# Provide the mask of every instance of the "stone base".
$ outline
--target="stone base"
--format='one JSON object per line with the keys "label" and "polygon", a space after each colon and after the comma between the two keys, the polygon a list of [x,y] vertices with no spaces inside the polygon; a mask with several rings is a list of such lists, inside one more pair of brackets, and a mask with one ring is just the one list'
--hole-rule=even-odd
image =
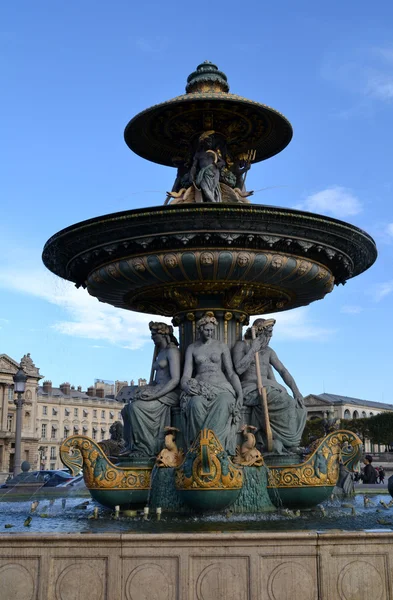
{"label": "stone base", "polygon": [[296,532],[290,533],[224,533],[206,534],[115,534],[19,535],[5,534],[0,537],[0,600],[74,600],[78,598],[93,600],[325,600],[392,600],[393,581],[393,533]]}

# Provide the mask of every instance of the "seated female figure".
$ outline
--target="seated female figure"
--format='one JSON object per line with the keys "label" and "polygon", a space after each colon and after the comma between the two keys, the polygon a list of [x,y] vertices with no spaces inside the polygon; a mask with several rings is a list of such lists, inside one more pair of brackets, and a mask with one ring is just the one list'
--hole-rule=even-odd
{"label": "seated female figure", "polygon": [[214,316],[208,313],[196,323],[201,338],[189,346],[186,351],[184,371],[181,381],[182,394],[181,401],[183,420],[183,430],[188,447],[192,444],[201,430],[206,428],[214,431],[226,451],[231,455],[235,455],[236,439],[236,427],[242,402],[242,391],[239,379],[234,370],[229,350],[227,345],[213,338],[214,332],[218,323]]}
{"label": "seated female figure", "polygon": [[165,427],[170,426],[171,408],[179,404],[179,392],[177,388],[180,380],[180,354],[177,341],[173,334],[173,328],[164,323],[149,322],[152,339],[155,345],[155,351],[152,369],[154,376],[149,385],[138,388],[132,400],[123,408],[122,413],[124,424],[124,436],[126,443],[126,448],[122,454],[127,455],[133,452],[151,457],[157,455],[163,447],[165,434]]}

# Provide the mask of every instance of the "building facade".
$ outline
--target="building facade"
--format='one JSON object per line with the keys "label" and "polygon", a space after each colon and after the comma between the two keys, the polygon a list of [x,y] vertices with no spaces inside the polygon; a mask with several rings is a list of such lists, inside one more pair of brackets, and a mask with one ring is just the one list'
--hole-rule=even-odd
{"label": "building facade", "polygon": [[[80,386],[76,388],[65,382],[58,387],[53,387],[51,381],[45,381],[40,386],[40,381],[43,377],[29,355],[22,357],[21,364],[28,377],[24,396],[25,402],[22,413],[22,439],[21,458],[30,462],[32,470],[63,468],[59,454],[61,443],[67,437],[74,434],[82,434],[98,441],[109,438],[109,428],[113,422],[121,419],[122,404],[104,395],[104,389],[91,387],[84,393]],[[19,363],[5,354],[0,354],[0,482],[8,475],[14,471],[16,408],[14,403],[13,376],[19,368]]]}
{"label": "building facade", "polygon": [[305,406],[307,407],[308,419],[319,418],[323,418],[327,412],[333,413],[333,416],[342,420],[356,418],[365,418],[373,416],[382,412],[393,412],[393,405],[338,395],[327,393],[317,395],[311,394],[304,398]]}
{"label": "building facade", "polygon": [[[311,394],[305,397],[304,401],[307,408],[307,419],[324,418],[329,412],[332,417],[341,419],[341,429],[345,429],[345,420],[359,418],[368,418],[383,412],[393,412],[393,405],[379,402],[370,401],[344,396],[327,393],[317,395]],[[364,448],[365,452],[385,452],[385,446],[381,444],[373,444],[368,440],[364,440]]]}

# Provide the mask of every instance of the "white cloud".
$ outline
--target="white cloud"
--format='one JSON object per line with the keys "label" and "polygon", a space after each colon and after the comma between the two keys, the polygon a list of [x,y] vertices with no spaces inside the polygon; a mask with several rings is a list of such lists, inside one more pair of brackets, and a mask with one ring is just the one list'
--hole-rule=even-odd
{"label": "white cloud", "polygon": [[393,237],[393,223],[389,223],[386,228],[386,232],[389,236]]}
{"label": "white cloud", "polygon": [[374,73],[372,72],[368,74],[366,91],[370,95],[380,100],[385,101],[391,101],[393,98],[393,74],[376,72]]}
{"label": "white cloud", "polygon": [[373,292],[374,300],[378,302],[379,301],[380,301],[393,292],[393,280],[392,280],[379,284],[374,288]]}
{"label": "white cloud", "polygon": [[341,313],[348,314],[358,314],[362,312],[363,310],[363,308],[357,305],[345,305],[341,307]]}
{"label": "white cloud", "polygon": [[274,318],[277,322],[274,328],[274,338],[281,340],[304,340],[323,341],[332,336],[337,331],[334,329],[329,329],[321,326],[310,317],[310,309],[307,307],[301,307],[301,308],[269,315],[261,315],[258,317],[252,317],[251,323],[258,318]]}
{"label": "white cloud", "polygon": [[63,308],[69,318],[55,323],[52,327],[61,334],[77,337],[103,341],[133,350],[141,347],[151,338],[148,326],[149,320],[158,318],[153,316],[119,309],[99,302],[82,289],[76,289],[74,285],[55,276],[46,271],[38,269],[24,272],[3,269],[0,273],[0,286],[9,289],[37,297]]}
{"label": "white cloud", "polygon": [[339,186],[332,186],[307,197],[304,202],[297,206],[297,208],[313,212],[325,214],[329,214],[338,218],[342,218],[358,214],[362,211],[362,206],[359,200],[349,189]]}
{"label": "white cloud", "polygon": [[349,53],[339,48],[327,55],[321,68],[321,76],[358,99],[354,105],[342,106],[338,109],[333,110],[333,114],[341,118],[348,118],[352,117],[365,118],[372,116],[379,103],[391,103],[393,99],[393,46],[379,47],[355,48]]}

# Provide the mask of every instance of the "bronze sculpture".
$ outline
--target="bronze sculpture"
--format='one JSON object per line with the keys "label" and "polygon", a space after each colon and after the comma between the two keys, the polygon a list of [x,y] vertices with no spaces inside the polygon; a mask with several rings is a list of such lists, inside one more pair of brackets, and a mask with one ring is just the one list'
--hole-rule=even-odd
{"label": "bronze sculpture", "polygon": [[213,429],[225,450],[231,455],[235,455],[236,439],[236,431],[235,426],[238,421],[243,396],[239,379],[234,370],[228,346],[222,342],[213,338],[214,331],[218,323],[213,314],[207,313],[195,324],[201,338],[189,346],[186,352],[184,369],[181,384],[182,391],[181,406],[184,419],[184,432],[188,448],[193,443],[202,429]]}
{"label": "bronze sculpture", "polygon": [[160,322],[150,322],[149,326],[155,347],[152,368],[152,375],[149,385],[138,388],[133,398],[122,410],[122,415],[124,423],[124,437],[127,445],[121,455],[128,455],[132,452],[147,456],[156,456],[163,446],[165,433],[165,427],[170,426],[170,408],[179,404],[179,394],[177,389],[180,379],[180,354],[177,340],[174,336],[172,327]]}
{"label": "bronze sculpture", "polygon": [[[267,319],[257,319],[252,326],[256,329],[256,340],[251,340],[251,328],[247,330],[244,340],[236,343],[233,350],[233,360],[236,371],[240,377],[244,396],[244,405],[251,407],[251,422],[258,430],[257,441],[261,443],[263,437],[262,433],[265,427],[266,418],[262,409],[258,392],[255,357],[256,352],[258,352],[263,384],[267,392],[268,416],[273,435],[273,448],[276,453],[285,453],[297,450],[306,421],[307,411],[304,405],[303,398],[292,376],[278,358],[275,352],[268,346],[272,336],[274,323],[266,326]],[[274,375],[273,368],[277,371],[293,393],[293,399],[288,393],[285,387],[277,382]]]}

